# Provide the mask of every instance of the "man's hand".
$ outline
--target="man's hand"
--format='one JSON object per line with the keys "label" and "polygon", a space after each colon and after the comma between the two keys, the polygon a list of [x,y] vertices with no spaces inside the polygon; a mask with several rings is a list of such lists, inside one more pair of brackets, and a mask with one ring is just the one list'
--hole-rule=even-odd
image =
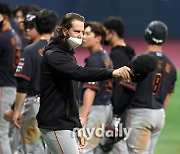
{"label": "man's hand", "polygon": [[14,124],[17,128],[21,128],[20,127],[21,113],[19,111],[15,110],[13,116],[13,120]]}
{"label": "man's hand", "polygon": [[77,134],[78,142],[79,140],[78,146],[79,150],[83,149],[87,144],[87,137],[85,133],[84,129],[79,129],[81,130],[78,130]]}
{"label": "man's hand", "polygon": [[131,82],[131,79],[130,74],[133,75],[133,74],[132,70],[128,67],[126,66],[124,66],[118,69],[115,69],[112,73],[113,77],[117,78],[118,77],[122,77],[122,79],[126,82]]}
{"label": "man's hand", "polygon": [[10,108],[10,109],[7,110],[4,115],[4,119],[10,122],[14,121],[13,120],[13,118],[14,110]]}
{"label": "man's hand", "polygon": [[14,110],[13,120],[14,124],[17,128],[20,128],[20,125],[21,113],[20,113],[23,102],[25,99],[25,98],[27,95],[28,94],[24,93],[17,92],[16,95],[15,105]]}
{"label": "man's hand", "polygon": [[80,116],[80,121],[83,127],[85,125],[87,120],[87,116]]}

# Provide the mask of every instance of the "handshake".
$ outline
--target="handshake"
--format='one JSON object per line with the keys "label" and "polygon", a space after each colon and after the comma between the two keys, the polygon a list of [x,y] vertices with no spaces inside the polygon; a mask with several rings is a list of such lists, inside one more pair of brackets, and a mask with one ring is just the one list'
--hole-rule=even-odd
{"label": "handshake", "polygon": [[125,66],[122,67],[118,69],[116,69],[112,72],[112,76],[116,78],[121,77],[122,77],[123,81],[127,82],[131,82],[131,76],[133,76],[134,75],[132,71],[129,67]]}
{"label": "handshake", "polygon": [[116,78],[118,77],[122,77],[123,81],[128,82],[140,82],[145,79],[148,75],[150,73],[154,71],[157,67],[158,61],[156,57],[149,53],[145,53],[140,55],[132,59],[133,60],[129,63],[128,67],[126,66],[124,66],[118,69],[116,69],[112,72],[112,76]]}

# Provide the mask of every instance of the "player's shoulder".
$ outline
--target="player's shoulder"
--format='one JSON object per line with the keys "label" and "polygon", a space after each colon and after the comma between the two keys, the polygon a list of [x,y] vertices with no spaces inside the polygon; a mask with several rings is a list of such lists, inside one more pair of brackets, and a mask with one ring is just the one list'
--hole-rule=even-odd
{"label": "player's shoulder", "polygon": [[3,32],[1,33],[0,34],[0,38],[1,42],[5,42],[8,37],[7,33]]}
{"label": "player's shoulder", "polygon": [[162,57],[164,61],[170,65],[171,65],[172,68],[175,69],[175,66],[173,62],[166,54],[162,53],[163,57]]}
{"label": "player's shoulder", "polygon": [[101,67],[104,67],[105,63],[106,60],[107,62],[107,59],[111,60],[109,56],[106,51],[99,51],[101,52],[97,52],[89,57],[89,58],[86,59],[86,66],[93,67],[99,67],[97,68]]}
{"label": "player's shoulder", "polygon": [[117,46],[111,49],[113,50],[111,51],[110,55],[119,56],[128,56],[129,54],[133,56],[135,56],[135,52],[133,48],[131,46],[128,45],[124,46]]}
{"label": "player's shoulder", "polygon": [[6,44],[10,42],[11,44],[17,41],[17,37],[19,39],[18,35],[16,35],[16,32],[12,29],[13,30],[8,30],[4,32],[1,32],[0,35],[0,43],[6,45],[8,45]]}
{"label": "player's shoulder", "polygon": [[5,36],[8,38],[15,38],[16,42],[18,40],[19,42],[20,38],[20,37],[18,33],[13,29],[6,31]]}
{"label": "player's shoulder", "polygon": [[27,45],[24,49],[23,54],[25,52],[29,52],[33,47],[33,45],[34,43]]}
{"label": "player's shoulder", "polygon": [[25,52],[33,50],[38,47],[39,41],[38,42],[34,42],[28,45],[24,48],[24,51],[27,51]]}
{"label": "player's shoulder", "polygon": [[91,55],[88,59],[88,61],[92,61],[97,62],[102,59],[102,57],[106,56],[106,51],[102,51],[104,50],[100,51],[99,51]]}
{"label": "player's shoulder", "polygon": [[165,71],[170,73],[167,74],[171,73],[169,74],[175,74],[176,76],[176,71],[177,73],[176,68],[173,62],[172,61],[166,54],[157,52],[153,54],[156,56],[157,56],[157,57],[161,62],[162,60],[165,65],[164,66]]}

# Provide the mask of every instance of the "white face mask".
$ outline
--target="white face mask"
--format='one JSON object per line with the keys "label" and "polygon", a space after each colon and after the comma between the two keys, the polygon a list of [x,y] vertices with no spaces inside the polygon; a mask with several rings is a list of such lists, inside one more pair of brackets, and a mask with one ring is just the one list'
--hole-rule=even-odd
{"label": "white face mask", "polygon": [[75,49],[76,48],[82,44],[82,39],[80,38],[69,37],[67,40],[68,44],[70,47],[71,48]]}

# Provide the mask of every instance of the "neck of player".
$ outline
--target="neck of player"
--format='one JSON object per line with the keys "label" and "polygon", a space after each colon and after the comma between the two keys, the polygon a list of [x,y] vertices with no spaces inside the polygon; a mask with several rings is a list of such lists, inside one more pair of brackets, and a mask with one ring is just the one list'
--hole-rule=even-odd
{"label": "neck of player", "polygon": [[90,52],[92,54],[103,50],[102,45],[101,44],[97,44],[95,45],[88,48],[88,49]]}
{"label": "neck of player", "polygon": [[50,34],[42,34],[40,38],[40,40],[49,40],[50,39],[52,35]]}
{"label": "neck of player", "polygon": [[111,43],[112,48],[118,46],[126,46],[124,39],[116,37],[115,36]]}
{"label": "neck of player", "polygon": [[150,45],[149,43],[147,50],[147,51],[156,52],[162,52],[162,45]]}

